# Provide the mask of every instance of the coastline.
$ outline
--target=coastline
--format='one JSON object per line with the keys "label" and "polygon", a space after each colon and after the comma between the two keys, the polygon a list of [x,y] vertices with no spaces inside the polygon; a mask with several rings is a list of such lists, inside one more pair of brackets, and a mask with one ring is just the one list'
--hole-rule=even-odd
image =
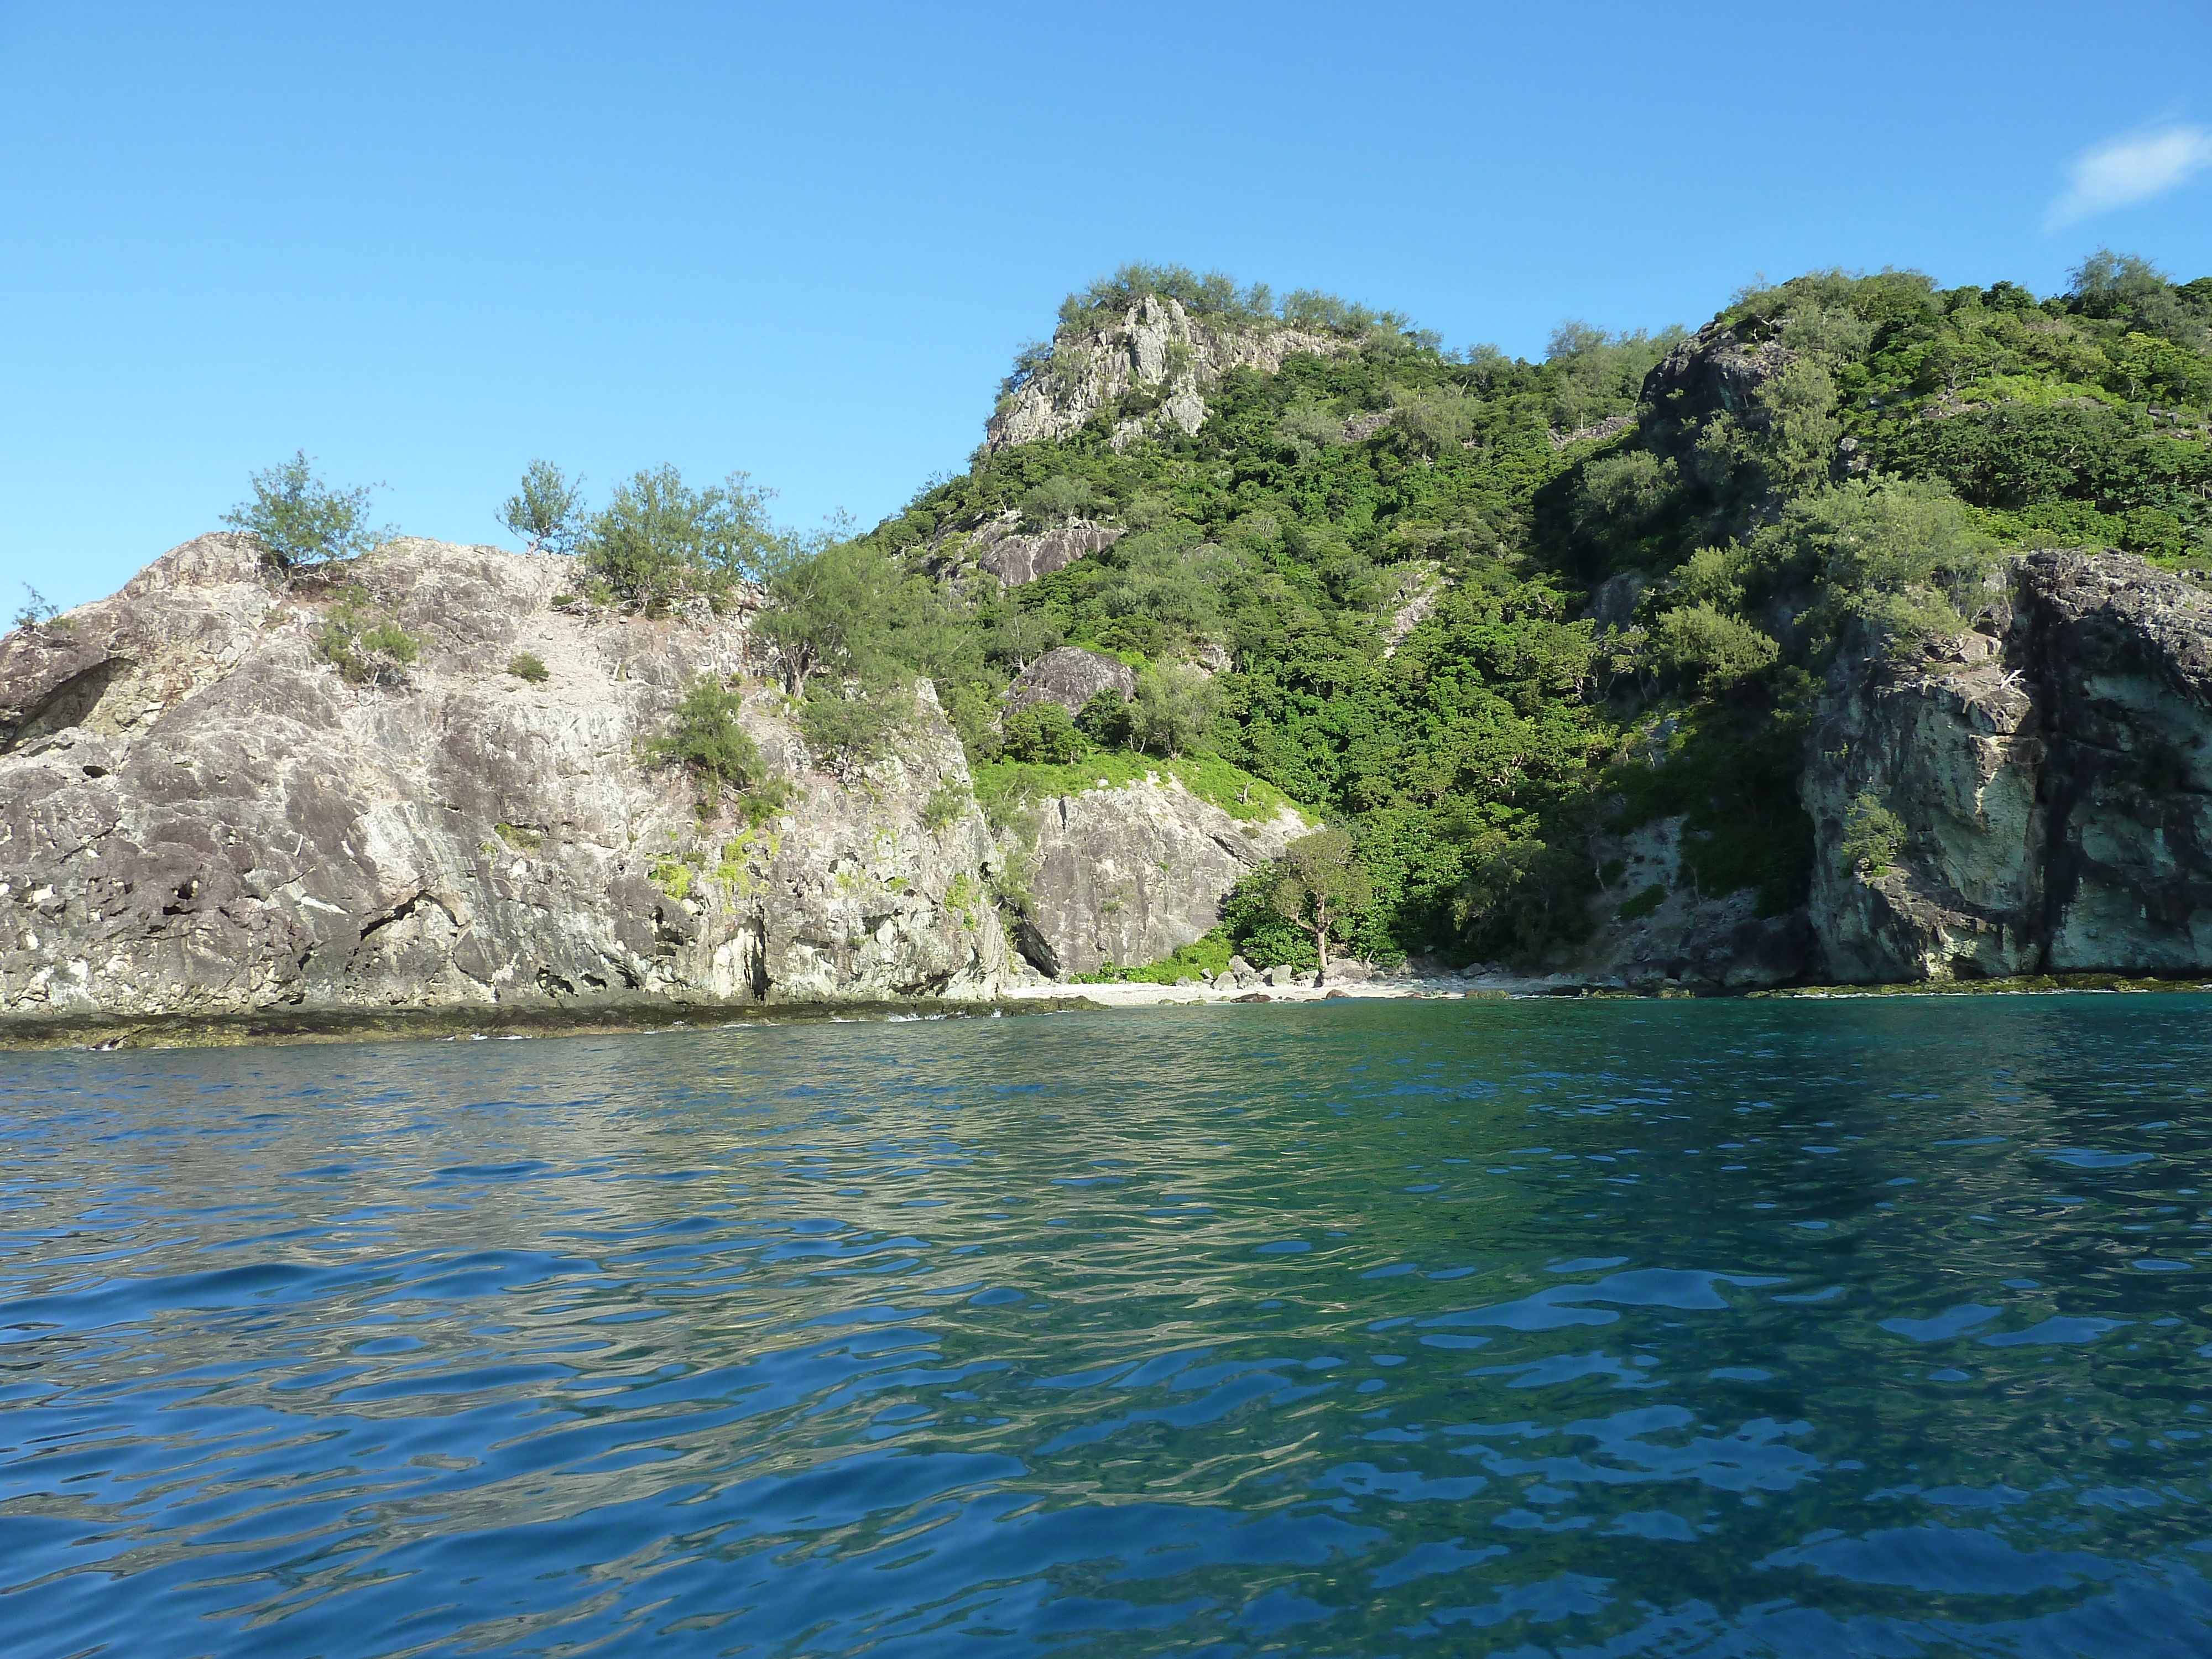
{"label": "coastline", "polygon": [[1649,992],[1567,979],[1503,976],[1382,978],[1340,986],[1271,985],[1256,990],[1140,981],[1074,985],[1053,982],[1010,988],[997,998],[973,1000],[922,999],[862,1002],[732,1004],[617,1001],[587,1006],[539,1007],[470,1004],[434,1007],[276,1009],[213,1014],[0,1014],[0,1052],[76,1051],[270,1046],[379,1041],[457,1041],[637,1034],[750,1025],[993,1018],[1139,1008],[1363,1000],[1831,1000],[2080,994],[2212,993],[2212,983],[2197,975],[2165,979],[2114,973],[1858,985],[1807,985],[1736,992],[1671,988]]}

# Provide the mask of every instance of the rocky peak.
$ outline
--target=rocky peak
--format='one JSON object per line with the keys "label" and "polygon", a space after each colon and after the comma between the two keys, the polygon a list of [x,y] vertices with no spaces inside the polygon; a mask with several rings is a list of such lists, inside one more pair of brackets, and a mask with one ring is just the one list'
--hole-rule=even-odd
{"label": "rocky peak", "polygon": [[1073,432],[1103,405],[1136,390],[1158,392],[1158,405],[1149,416],[1123,422],[1115,434],[1117,443],[1152,428],[1196,433],[1208,413],[1203,393],[1231,369],[1248,366],[1273,374],[1294,353],[1339,356],[1358,349],[1358,341],[1346,336],[1263,322],[1230,325],[1190,316],[1179,301],[1146,295],[1131,303],[1119,319],[1104,325],[1064,325],[1055,332],[1048,365],[1008,394],[987,426],[986,449],[993,452]]}

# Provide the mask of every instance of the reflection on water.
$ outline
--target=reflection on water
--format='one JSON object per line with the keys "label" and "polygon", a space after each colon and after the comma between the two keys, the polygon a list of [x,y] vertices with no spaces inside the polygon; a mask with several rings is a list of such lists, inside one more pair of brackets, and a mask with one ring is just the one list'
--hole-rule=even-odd
{"label": "reflection on water", "polygon": [[2212,1652],[2206,1379],[2212,1368],[2212,998],[2064,998],[1826,1003],[1338,1004],[497,1042],[9,1058],[0,1109],[0,1618],[13,1655],[852,1654],[2202,1655]]}

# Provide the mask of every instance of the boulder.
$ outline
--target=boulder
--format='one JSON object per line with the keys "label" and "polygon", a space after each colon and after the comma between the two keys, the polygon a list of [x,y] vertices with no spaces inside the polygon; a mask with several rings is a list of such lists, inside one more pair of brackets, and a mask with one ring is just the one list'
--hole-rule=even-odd
{"label": "boulder", "polygon": [[1310,826],[1287,806],[1265,817],[1243,819],[1198,796],[1171,774],[1155,774],[1136,782],[1032,801],[1017,814],[1002,837],[1002,858],[1021,878],[1013,884],[1023,894],[1015,943],[1026,957],[1045,973],[1062,976],[1158,961],[1218,926],[1222,902],[1248,870],[1276,856]]}
{"label": "boulder", "polygon": [[1136,672],[1118,659],[1079,647],[1060,647],[1043,654],[1017,676],[1008,689],[1005,700],[1010,711],[1048,700],[1058,703],[1074,714],[1100,691],[1112,690],[1126,699],[1134,693]]}
{"label": "boulder", "polygon": [[926,562],[932,574],[963,585],[980,573],[1006,586],[1020,586],[1063,568],[1078,559],[1109,548],[1126,532],[1121,528],[1083,521],[1050,529],[1024,532],[1020,513],[1012,510],[963,531],[947,531],[930,544]]}

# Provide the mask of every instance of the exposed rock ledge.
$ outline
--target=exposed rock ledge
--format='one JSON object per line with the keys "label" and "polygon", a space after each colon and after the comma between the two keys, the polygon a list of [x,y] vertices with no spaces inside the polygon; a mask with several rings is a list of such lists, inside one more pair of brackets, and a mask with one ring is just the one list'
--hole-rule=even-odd
{"label": "exposed rock ledge", "polygon": [[[795,793],[781,816],[752,831],[729,817],[702,826],[688,779],[641,760],[690,675],[760,668],[741,620],[582,620],[550,608],[570,569],[563,561],[418,542],[392,544],[346,573],[424,643],[405,686],[370,690],[347,684],[315,649],[327,588],[273,589],[242,538],[214,534],[167,553],[115,596],[0,643],[0,1011],[92,1015],[507,1003],[559,1005],[612,997],[744,1003],[989,996],[1026,977],[986,896],[1000,854],[971,799],[963,754],[923,684],[921,728],[896,755],[845,777],[815,764],[771,690],[754,682],[742,720]],[[942,790],[969,803],[939,830],[924,823],[923,803]],[[540,656],[550,677],[534,686],[504,672],[519,650]]]}

